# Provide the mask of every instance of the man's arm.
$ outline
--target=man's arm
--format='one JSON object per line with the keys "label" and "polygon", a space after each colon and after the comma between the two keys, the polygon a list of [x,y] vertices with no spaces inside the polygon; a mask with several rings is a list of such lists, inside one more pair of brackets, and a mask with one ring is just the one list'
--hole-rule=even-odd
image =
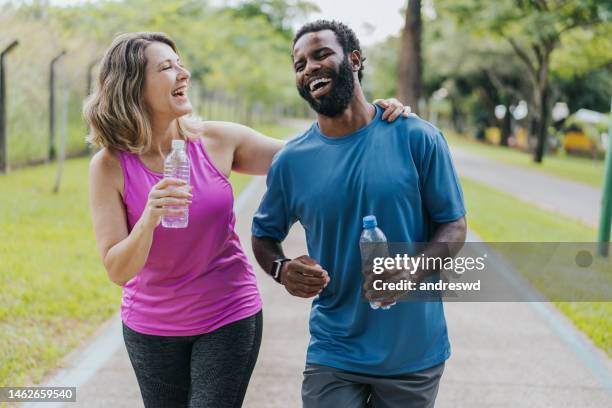
{"label": "man's arm", "polygon": [[[464,245],[467,229],[466,217],[464,216],[456,220],[448,223],[438,224],[433,236],[422,252],[424,259],[445,259],[449,257],[455,257]],[[381,275],[370,274],[366,277],[363,288],[367,298],[372,301],[380,301],[382,297],[386,301],[381,301],[381,306],[394,304],[396,300],[405,293],[398,291],[393,291],[387,292],[374,290],[374,280],[381,279]],[[405,270],[397,270],[383,279],[387,282],[396,282],[404,280],[409,280],[415,282],[420,282],[428,276],[440,271],[433,268],[435,263],[429,263],[421,263],[421,267],[417,271]],[[427,266],[433,267],[427,270]]]}
{"label": "man's arm", "polygon": [[254,235],[252,237],[252,248],[256,259],[258,263],[265,272],[268,273],[272,270],[273,262],[278,259],[287,258],[284,253],[281,243],[273,238],[269,237],[258,237]]}
{"label": "man's arm", "polygon": [[[444,259],[448,257],[454,258],[462,248],[465,242],[467,230],[467,224],[465,216],[448,223],[438,224],[433,236],[431,240],[425,248],[423,252],[425,258],[439,258]],[[436,272],[438,270],[422,268],[414,273],[414,278],[419,281]]]}
{"label": "man's arm", "polygon": [[[325,286],[329,283],[329,277],[327,272],[314,260],[305,254],[299,257],[284,263],[280,274],[281,284],[284,285],[287,291],[294,296],[306,298],[312,297],[320,293]],[[252,246],[255,257],[262,268],[266,273],[270,273],[275,260],[286,258],[281,243],[273,238],[269,237],[259,237],[252,235]]]}

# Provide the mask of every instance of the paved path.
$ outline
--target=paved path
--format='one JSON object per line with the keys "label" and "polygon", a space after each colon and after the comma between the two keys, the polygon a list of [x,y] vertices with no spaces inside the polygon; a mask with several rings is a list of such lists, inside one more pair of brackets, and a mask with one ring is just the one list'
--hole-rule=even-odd
{"label": "paved path", "polygon": [[[597,407],[612,406],[612,364],[610,359],[597,349],[560,314],[551,305],[540,303],[447,303],[445,307],[453,351],[441,383],[437,407],[543,407]],[[260,354],[244,405],[249,408],[300,407],[300,388],[308,335],[309,302],[289,295],[256,267],[260,290],[264,300],[264,335]],[[66,359],[65,368],[47,384],[78,385],[78,402],[68,407],[141,407],[137,385],[120,336],[120,322],[116,317],[99,330],[92,343],[87,344]],[[254,264],[249,242],[251,217],[264,189],[261,177],[242,198],[237,216],[237,229],[247,253]],[[305,253],[303,232],[299,225],[292,230],[285,244],[289,257]],[[483,164],[477,159],[455,152],[459,171]]]}
{"label": "paved path", "polygon": [[486,158],[457,147],[452,147],[453,157],[457,170],[460,175],[482,183],[501,191],[506,192],[522,200],[530,203],[549,211],[553,211],[581,221],[592,226],[598,226],[602,191],[592,186],[558,177],[539,171],[503,163]]}

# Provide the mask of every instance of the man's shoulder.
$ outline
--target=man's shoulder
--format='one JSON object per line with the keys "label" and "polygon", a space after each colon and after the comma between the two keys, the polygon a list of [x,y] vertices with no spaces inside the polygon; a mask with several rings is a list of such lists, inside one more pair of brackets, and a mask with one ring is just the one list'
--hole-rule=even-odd
{"label": "man's shoulder", "polygon": [[439,129],[429,122],[415,115],[411,115],[407,117],[398,118],[394,123],[397,130],[398,129],[403,136],[407,137],[408,141],[412,143],[435,143],[442,134]]}
{"label": "man's shoulder", "polygon": [[312,147],[316,144],[317,140],[313,132],[313,125],[306,130],[293,138],[288,140],[281,150],[276,154],[273,161],[273,165],[283,165],[294,162],[292,160],[301,157],[306,153],[308,149]]}

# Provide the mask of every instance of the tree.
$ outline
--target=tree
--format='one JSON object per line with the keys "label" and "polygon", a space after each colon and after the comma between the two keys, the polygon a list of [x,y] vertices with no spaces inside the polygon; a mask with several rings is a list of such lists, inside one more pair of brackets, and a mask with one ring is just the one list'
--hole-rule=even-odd
{"label": "tree", "polygon": [[236,16],[246,18],[251,18],[259,16],[263,16],[276,30],[286,38],[291,39],[293,32],[291,25],[293,21],[307,17],[309,13],[321,11],[317,5],[306,0],[247,0],[234,7],[226,7]]}
{"label": "tree", "polygon": [[406,10],[405,19],[405,24],[402,36],[402,42],[400,54],[399,67],[398,98],[402,101],[410,105],[413,110],[418,113],[418,103],[420,98],[422,85],[421,80],[422,71],[421,50],[422,23],[421,14],[421,0],[409,0]]}
{"label": "tree", "polygon": [[[40,131],[47,123],[47,86],[49,61],[61,49],[68,51],[58,70],[58,79],[62,89],[69,91],[66,150],[68,154],[83,151],[85,129],[81,113],[81,102],[85,96],[89,67],[100,58],[114,36],[120,32],[145,31],[164,31],[176,41],[184,64],[192,72],[191,96],[194,102],[208,100],[197,107],[217,105],[220,109],[206,111],[211,117],[219,119],[248,120],[248,112],[269,113],[280,107],[301,107],[303,102],[296,93],[290,57],[290,41],[279,28],[290,26],[286,19],[300,14],[289,6],[296,3],[307,4],[299,0],[260,0],[261,4],[266,3],[265,11],[276,5],[278,13],[271,19],[262,14],[240,16],[223,7],[213,5],[212,0],[168,0],[162,1],[136,0],[81,2],[68,6],[50,5],[47,0],[0,2],[0,43],[18,38],[26,46],[18,47],[11,56],[9,68],[10,72],[18,72],[20,79],[10,82],[7,90],[9,135],[9,162],[14,164],[35,161],[45,156],[46,144],[40,140]],[[206,110],[200,109],[199,114],[205,115]]]}
{"label": "tree", "polygon": [[534,154],[534,161],[539,163],[543,160],[545,140],[550,119],[550,82],[551,54],[560,46],[562,37],[580,28],[592,27],[610,20],[612,12],[612,4],[595,0],[503,0],[492,2],[481,0],[456,0],[448,3],[448,7],[454,12],[457,18],[464,25],[483,34],[492,34],[506,41],[526,68],[532,88],[532,96],[530,100],[532,119],[532,132],[538,138]]}

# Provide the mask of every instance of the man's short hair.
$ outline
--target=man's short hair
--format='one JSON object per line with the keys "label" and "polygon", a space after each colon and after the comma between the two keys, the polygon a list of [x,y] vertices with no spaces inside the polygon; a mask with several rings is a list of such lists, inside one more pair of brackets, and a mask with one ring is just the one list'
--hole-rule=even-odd
{"label": "man's short hair", "polygon": [[353,30],[344,24],[338,21],[320,20],[316,20],[316,21],[305,24],[296,33],[293,40],[293,47],[296,43],[304,34],[326,30],[330,30],[334,32],[338,42],[342,48],[346,57],[355,50],[359,51],[362,56],[361,60],[362,64],[358,72],[358,78],[360,83],[363,75],[364,63],[366,59],[362,52],[359,41]]}

